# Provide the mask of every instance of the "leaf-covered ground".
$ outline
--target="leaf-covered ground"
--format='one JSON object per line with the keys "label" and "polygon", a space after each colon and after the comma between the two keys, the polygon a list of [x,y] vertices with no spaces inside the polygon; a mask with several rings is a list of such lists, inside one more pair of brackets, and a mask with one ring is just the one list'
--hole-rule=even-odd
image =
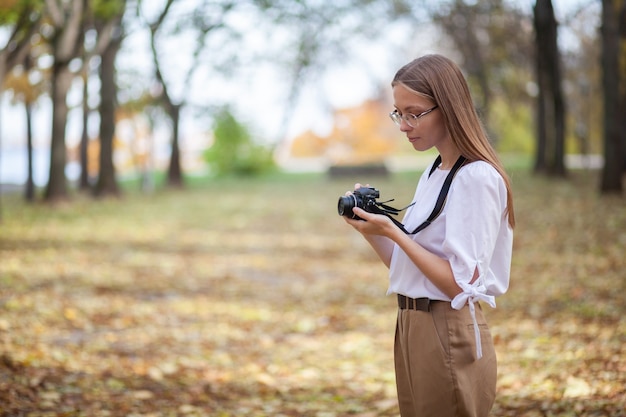
{"label": "leaf-covered ground", "polygon": [[[122,200],[95,201],[78,195],[72,203],[51,208],[43,205],[25,206],[17,196],[3,196],[0,230],[0,416],[263,416],[368,417],[397,415],[392,357],[396,307],[394,297],[386,297],[386,271],[367,246],[336,214],[336,199],[352,186],[353,180],[332,180],[314,176],[242,181],[218,180],[180,192],[162,192],[149,197],[127,193]],[[486,309],[499,357],[498,397],[492,416],[626,416],[626,204],[623,198],[598,198],[595,178],[581,172],[565,183],[540,180],[520,171],[514,173],[518,221],[510,292],[498,299],[498,309]],[[399,206],[412,196],[416,175],[401,174],[386,180],[369,180],[381,189],[383,199],[395,197]]]}

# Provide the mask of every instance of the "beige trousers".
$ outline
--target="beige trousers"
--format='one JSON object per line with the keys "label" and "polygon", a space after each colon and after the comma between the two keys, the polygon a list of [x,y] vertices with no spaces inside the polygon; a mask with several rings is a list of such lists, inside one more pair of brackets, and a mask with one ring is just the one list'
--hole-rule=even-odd
{"label": "beige trousers", "polygon": [[476,348],[473,324],[468,305],[460,310],[453,310],[449,302],[431,302],[431,311],[398,310],[398,314],[394,353],[398,398],[401,417],[487,417],[495,399],[497,364],[493,341],[479,304],[476,304],[476,318],[480,328],[482,342],[483,356],[480,360],[476,360]]}

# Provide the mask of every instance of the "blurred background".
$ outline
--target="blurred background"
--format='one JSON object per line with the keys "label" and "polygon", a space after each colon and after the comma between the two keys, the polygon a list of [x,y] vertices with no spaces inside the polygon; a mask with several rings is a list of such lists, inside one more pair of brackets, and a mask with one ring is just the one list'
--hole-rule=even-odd
{"label": "blurred background", "polygon": [[336,211],[336,200],[357,181],[377,186],[383,199],[396,198],[398,208],[409,203],[421,171],[435,158],[433,151],[417,154],[387,115],[392,109],[390,82],[397,68],[423,53],[445,53],[465,71],[478,111],[513,181],[516,225],[510,289],[494,309],[485,309],[499,358],[498,394],[492,417],[583,416],[626,416],[626,215],[623,182],[626,161],[626,1],[609,0],[0,0],[0,416],[392,417],[398,415],[392,355],[397,304],[385,295],[387,270],[361,236],[347,227]]}
{"label": "blurred background", "polygon": [[625,43],[618,2],[593,0],[432,0],[423,2],[362,0],[325,1],[215,0],[173,0],[47,1],[3,0],[0,5],[0,76],[2,91],[0,106],[0,183],[5,191],[18,187],[30,202],[37,198],[37,188],[44,200],[66,199],[69,189],[92,190],[96,195],[119,194],[118,182],[137,178],[145,192],[160,186],[181,186],[191,176],[233,174],[254,175],[271,170],[294,171],[324,171],[335,166],[378,165],[392,171],[422,166],[387,116],[391,108],[389,81],[398,67],[424,53],[443,53],[458,62],[469,79],[477,105],[498,151],[524,160],[535,172],[564,177],[567,167],[606,168],[600,189],[619,192],[626,151],[624,120],[624,66],[619,67],[619,46]]}

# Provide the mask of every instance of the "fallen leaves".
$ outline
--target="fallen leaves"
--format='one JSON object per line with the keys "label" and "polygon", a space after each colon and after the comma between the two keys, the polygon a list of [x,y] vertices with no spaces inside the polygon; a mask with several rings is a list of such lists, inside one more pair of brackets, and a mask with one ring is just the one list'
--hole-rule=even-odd
{"label": "fallen leaves", "polygon": [[[318,177],[293,177],[264,182],[223,180],[181,193],[165,193],[151,197],[128,195],[123,201],[95,201],[78,198],[74,204],[56,208],[23,205],[19,200],[7,200],[0,238],[0,415],[57,416],[305,416],[397,416],[392,356],[396,304],[386,293],[386,271],[366,244],[334,212],[334,203],[347,186]],[[520,174],[515,175],[518,220],[511,289],[493,310],[486,308],[499,357],[498,397],[492,416],[624,416],[626,405],[626,351],[625,290],[626,216],[622,199],[600,199],[583,175],[565,183],[549,183]],[[400,176],[377,184],[389,196],[412,195],[415,178]]]}

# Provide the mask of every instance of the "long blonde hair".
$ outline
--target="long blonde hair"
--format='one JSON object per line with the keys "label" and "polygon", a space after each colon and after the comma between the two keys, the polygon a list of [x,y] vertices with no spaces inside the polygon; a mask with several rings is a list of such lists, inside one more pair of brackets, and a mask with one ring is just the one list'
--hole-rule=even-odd
{"label": "long blonde hair", "polygon": [[434,54],[423,56],[412,61],[398,70],[392,82],[392,86],[400,84],[419,95],[429,98],[437,104],[443,116],[445,125],[453,142],[464,156],[471,162],[481,160],[489,163],[497,170],[504,180],[507,190],[507,211],[509,224],[513,229],[515,222],[511,182],[500,160],[488,139],[483,125],[477,113],[466,81],[459,67],[451,60],[441,55]]}

